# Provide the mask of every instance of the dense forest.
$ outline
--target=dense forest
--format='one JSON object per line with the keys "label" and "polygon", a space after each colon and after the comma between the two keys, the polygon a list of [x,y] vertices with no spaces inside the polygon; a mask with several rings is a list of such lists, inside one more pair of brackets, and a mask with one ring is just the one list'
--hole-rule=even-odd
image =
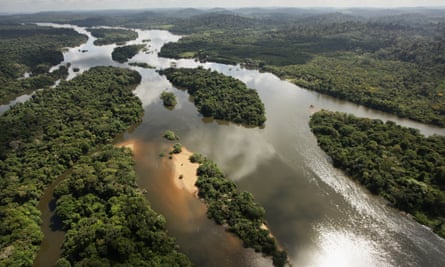
{"label": "dense forest", "polygon": [[196,184],[199,190],[197,195],[206,202],[208,217],[214,220],[218,224],[226,226],[229,231],[240,237],[246,247],[252,248],[256,251],[272,257],[274,266],[285,266],[287,262],[287,252],[279,248],[270,232],[265,226],[265,222],[264,218],[265,212],[264,208],[255,202],[253,196],[248,192],[242,192],[238,191],[236,184],[226,178],[215,163],[198,154],[194,154],[189,158],[193,162],[201,163],[197,171],[198,177]]}
{"label": "dense forest", "polygon": [[212,71],[201,68],[191,69],[178,69],[170,68],[159,72],[166,76],[172,84],[181,88],[185,88],[191,96],[200,113],[207,117],[212,117],[216,119],[226,120],[247,125],[258,126],[262,126],[266,120],[264,105],[255,90],[247,88],[245,84],[234,78]]}
{"label": "dense forest", "polygon": [[142,109],[140,101],[131,91],[140,81],[141,77],[137,72],[128,70],[109,67],[96,67],[67,82],[63,81],[55,88],[37,92],[28,102],[14,106],[0,117],[0,193],[0,266],[31,266],[42,239],[40,212],[37,205],[46,187],[67,169],[72,167],[82,156],[109,142],[118,134],[141,119]]}
{"label": "dense forest", "polygon": [[[65,47],[73,47],[79,45],[87,40],[86,36],[79,34],[71,29],[59,29],[32,25],[0,24],[0,103],[5,103],[23,93],[46,87],[53,85],[56,80],[65,78],[68,73],[66,67],[62,67],[58,70],[48,74],[48,72],[51,67],[58,64],[63,61],[62,49]],[[29,73],[29,78],[24,77],[24,73]]]}
{"label": "dense forest", "polygon": [[102,45],[114,44],[115,42],[117,45],[124,44],[128,41],[135,40],[138,36],[137,32],[133,31],[134,30],[119,29],[97,28],[88,28],[87,30],[95,37],[98,39],[94,41],[94,44],[99,46]]}
{"label": "dense forest", "polygon": [[394,207],[412,214],[416,220],[431,227],[438,234],[445,238],[445,136],[432,136],[427,138],[414,129],[401,127],[390,121],[384,123],[380,120],[364,119],[342,113],[335,113],[321,110],[313,115],[310,122],[311,129],[316,136],[320,146],[332,159],[334,166],[340,168],[375,194],[382,196]]}
{"label": "dense forest", "polygon": [[303,87],[421,122],[445,127],[445,82],[443,76],[445,69],[445,11],[441,9],[396,9],[392,10],[370,9],[308,9],[288,8],[265,9],[245,8],[247,9],[225,10],[173,9],[169,10],[105,12],[64,14],[42,13],[25,16],[1,16],[0,21],[14,22],[47,21],[70,23],[85,26],[105,25],[144,28],[154,28],[167,29],[175,33],[187,35],[178,42],[166,44],[160,52],[160,56],[178,58],[196,58],[202,61],[213,61],[232,64],[239,63],[273,73]]}
{"label": "dense forest", "polygon": [[55,189],[54,194],[57,200],[56,214],[61,219],[63,228],[66,232],[63,248],[63,257],[58,260],[57,266],[191,266],[189,259],[177,251],[174,240],[167,234],[163,217],[152,210],[145,196],[137,190],[136,177],[132,155],[129,150],[108,145],[98,152],[80,158],[67,178],[60,183]]}
{"label": "dense forest", "polygon": [[397,15],[390,17],[364,17],[338,13],[322,14],[310,16],[283,15],[281,19],[277,16],[250,17],[233,14],[208,14],[193,16],[182,20],[171,28],[173,32],[187,35],[178,42],[166,44],[160,52],[160,56],[177,58],[188,57],[196,58],[202,61],[214,61],[229,64],[239,63],[273,73],[300,86],[377,109],[413,119],[421,122],[445,126],[445,82],[443,74],[445,70],[445,15],[439,16],[438,12],[431,15]]}
{"label": "dense forest", "polygon": [[[31,266],[42,239],[40,212],[36,207],[46,187],[69,168],[73,171],[56,189],[57,213],[67,234],[63,246],[65,250],[57,266],[109,265],[116,266],[190,266],[190,261],[178,251],[173,239],[166,234],[164,218],[153,211],[136,187],[132,159],[129,151],[107,145],[114,137],[138,121],[142,114],[141,102],[130,91],[141,81],[137,72],[109,67],[96,67],[69,81],[65,81],[68,65],[49,73],[49,69],[63,60],[62,48],[80,45],[87,38],[71,30],[12,23],[43,21],[67,23],[90,27],[101,25],[166,29],[185,36],[178,42],[165,44],[159,56],[236,64],[269,72],[303,87],[421,122],[445,127],[445,10],[302,10],[298,9],[182,10],[170,9],[153,11],[105,11],[78,13],[44,13],[25,15],[0,16],[0,103],[6,102],[25,92],[48,87],[61,78],[59,87],[36,92],[28,102],[14,106],[0,117],[0,266]],[[321,147],[332,159],[334,166],[343,170],[373,193],[386,199],[391,206],[409,213],[417,220],[445,238],[445,138],[441,136],[425,137],[416,130],[401,127],[391,122],[357,118],[351,115],[322,111],[312,115],[310,125]],[[199,196],[208,204],[208,216],[241,238],[245,246],[272,257],[275,266],[284,266],[287,261],[287,253],[280,249],[264,224],[264,210],[248,192],[239,192],[235,184],[228,180],[215,164],[198,154],[190,159],[199,163],[198,178]],[[264,106],[257,93],[238,80],[204,69],[170,69],[161,71],[173,84],[188,91],[200,113],[207,116],[253,126],[263,126],[266,120]],[[135,31],[90,29],[98,39],[97,45],[136,39]],[[146,45],[118,46],[113,52],[113,60],[124,63]],[[172,153],[181,149],[181,144],[177,143]],[[132,63],[137,66],[150,67],[145,63]],[[177,136],[169,134],[166,138],[177,140]]]}
{"label": "dense forest", "polygon": [[113,49],[112,55],[112,59],[115,61],[122,63],[126,62],[131,58],[137,54],[141,49],[145,47],[145,45],[129,45],[127,46],[117,47]]}

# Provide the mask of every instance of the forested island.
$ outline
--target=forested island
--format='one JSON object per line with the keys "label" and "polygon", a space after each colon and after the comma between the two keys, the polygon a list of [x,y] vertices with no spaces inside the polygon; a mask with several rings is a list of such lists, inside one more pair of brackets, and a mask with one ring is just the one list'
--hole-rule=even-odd
{"label": "forested island", "polygon": [[228,231],[232,232],[242,240],[245,247],[248,247],[267,256],[272,256],[274,266],[285,266],[288,260],[286,251],[278,247],[275,239],[266,226],[264,217],[265,211],[263,207],[256,203],[252,195],[248,192],[240,192],[235,183],[226,178],[216,164],[200,154],[193,154],[190,158],[190,162],[198,162],[200,165],[197,171],[198,178],[196,185],[198,188],[198,196],[204,200],[207,205],[207,215],[217,223],[226,227]]}
{"label": "forested island", "polygon": [[108,143],[117,135],[141,119],[142,112],[141,101],[131,93],[142,77],[134,71],[109,67],[96,67],[67,82],[61,82],[58,87],[38,92],[26,103],[15,105],[0,117],[1,130],[0,135],[0,209],[0,266],[32,266],[42,238],[40,212],[37,205],[46,187],[67,169],[73,167],[82,156],[99,149],[101,145]]}
{"label": "forested island", "polygon": [[101,148],[99,152],[84,156],[77,162],[69,176],[56,187],[54,194],[57,200],[56,214],[61,220],[66,234],[63,246],[63,257],[59,259],[56,266],[185,266],[192,266],[190,260],[183,254],[178,252],[173,238],[168,235],[165,226],[165,218],[153,211],[145,197],[137,188],[136,181],[136,175],[131,151],[124,148],[116,148],[110,145]]}
{"label": "forested island", "polygon": [[173,85],[187,89],[187,92],[191,95],[196,106],[201,114],[206,117],[212,117],[216,119],[231,121],[231,122],[255,126],[262,126],[266,120],[264,105],[255,90],[249,88],[242,82],[234,78],[209,70],[201,68],[191,69],[179,68],[181,69],[170,68],[160,71],[160,74],[165,75]]}
{"label": "forested island", "polygon": [[445,46],[443,46],[445,33],[445,11],[441,9],[430,9],[408,10],[402,9],[386,10],[328,9],[324,10],[291,8],[283,9],[244,9],[215,11],[194,9],[181,12],[173,10],[142,11],[138,13],[122,13],[118,15],[110,15],[105,12],[73,14],[55,18],[52,14],[35,14],[24,17],[4,16],[0,17],[0,21],[26,22],[31,21],[46,21],[68,23],[85,26],[95,26],[102,25],[128,27],[167,29],[174,33],[185,35],[179,42],[169,43],[162,47],[159,55],[172,58],[194,58],[204,61],[211,61],[229,64],[241,63],[246,66],[272,72],[278,76],[303,87],[421,122],[445,127],[445,90],[443,76],[445,69]]}
{"label": "forested island", "polygon": [[127,63],[131,66],[135,66],[147,69],[154,69],[155,67],[148,64],[144,62],[129,62],[131,63]]}
{"label": "forested island", "polygon": [[112,59],[117,62],[122,63],[126,62],[131,58],[137,54],[141,49],[145,47],[145,45],[141,44],[143,45],[131,45],[119,47],[114,48],[113,52],[112,53]]}
{"label": "forested island", "polygon": [[337,113],[326,111],[320,111],[311,116],[310,126],[317,138],[320,146],[332,159],[334,166],[343,170],[354,179],[362,184],[374,194],[382,196],[394,207],[412,214],[417,221],[429,226],[438,234],[445,238],[445,137],[436,135],[429,137],[422,136],[416,129],[401,127],[390,121],[384,123],[379,120],[365,119],[342,113]]}
{"label": "forested island", "polygon": [[[79,34],[71,29],[59,29],[48,27],[42,27],[34,25],[6,24],[0,24],[0,82],[1,86],[0,95],[0,103],[5,103],[23,93],[50,86],[54,84],[56,80],[64,79],[68,73],[66,67],[62,66],[58,70],[48,73],[49,69],[63,61],[62,49],[66,47],[71,47],[79,45],[87,40],[86,36]],[[28,78],[24,77],[25,73],[29,74]]]}
{"label": "forested island", "polygon": [[166,91],[162,92],[160,97],[163,102],[163,105],[168,108],[172,109],[176,106],[177,102],[175,94],[171,92],[167,92]]}
{"label": "forested island", "polygon": [[98,39],[94,41],[94,44],[99,46],[102,45],[107,45],[116,43],[118,45],[123,44],[128,41],[135,40],[138,36],[137,32],[133,31],[134,30],[120,29],[98,28],[88,28],[87,30],[95,37]]}
{"label": "forested island", "polygon": [[271,72],[300,86],[356,103],[418,121],[445,127],[445,82],[443,74],[445,70],[445,43],[444,12],[440,17],[440,11],[428,12],[412,15],[405,15],[395,12],[393,16],[379,16],[370,11],[343,13],[339,12],[321,13],[297,10],[281,11],[274,13],[261,12],[255,13],[244,12],[201,14],[180,20],[169,31],[187,35],[178,42],[166,44],[159,53],[162,57],[185,58],[196,58],[200,60],[232,64],[240,63],[250,67]]}
{"label": "forested island", "polygon": [[[148,202],[135,185],[134,163],[128,150],[108,145],[114,137],[139,121],[142,115],[141,101],[130,92],[142,79],[136,71],[107,67],[95,67],[68,82],[63,80],[68,74],[69,63],[50,73],[49,69],[63,60],[62,49],[82,44],[87,38],[72,30],[16,24],[39,21],[66,23],[91,27],[100,25],[166,29],[184,36],[178,43],[166,43],[158,55],[173,58],[186,58],[232,64],[274,73],[279,77],[306,88],[424,123],[445,127],[445,13],[444,9],[396,10],[346,10],[252,9],[233,10],[175,10],[61,13],[46,12],[26,15],[0,16],[0,101],[5,103],[19,95],[41,88],[28,102],[11,107],[0,119],[0,266],[31,266],[42,240],[38,202],[47,186],[64,172],[67,178],[56,189],[57,213],[67,234],[63,245],[64,251],[56,266],[109,264],[136,266],[143,265],[190,266],[190,262],[167,233],[164,218],[152,210]],[[443,136],[424,137],[417,130],[400,127],[391,122],[357,118],[351,115],[322,111],[312,115],[310,125],[322,149],[331,157],[333,164],[373,193],[386,199],[391,206],[408,213],[445,238],[445,141]],[[208,216],[241,238],[245,246],[272,257],[275,266],[284,266],[288,260],[286,252],[279,246],[265,224],[263,208],[255,202],[252,194],[238,191],[237,186],[225,177],[215,163],[195,154],[190,160],[200,163],[198,183],[199,195],[208,205]],[[204,69],[170,69],[159,71],[180,89],[186,89],[202,115],[250,126],[264,126],[266,118],[264,105],[256,92],[238,80]],[[436,236],[425,232],[418,235],[428,239],[422,244],[408,234],[401,233],[408,243],[393,241],[405,254],[414,252],[416,260],[425,258],[423,251],[438,255],[432,262],[441,262],[440,256],[429,244]],[[138,35],[135,31],[90,28],[99,39],[97,45],[116,42],[125,42]],[[277,221],[284,219],[297,223],[303,220],[319,223],[318,219],[287,207],[285,212],[267,213]],[[138,53],[146,44],[117,47],[111,57],[122,64]],[[295,249],[295,244],[320,245],[314,241],[300,240],[299,232],[286,229],[293,237],[284,246]],[[375,218],[364,227],[354,224],[367,240],[381,244],[373,239],[376,231],[367,229]],[[318,202],[313,213],[318,213],[322,208],[345,209]],[[179,139],[174,133],[165,131],[164,137],[169,140]],[[354,220],[356,210],[338,217]],[[273,198],[279,199],[280,186],[271,182],[271,187],[278,192]],[[134,62],[127,65],[149,68],[148,63]],[[183,147],[176,142],[171,153],[179,153]],[[296,171],[289,171],[293,177],[309,178]],[[60,79],[58,88],[47,88]],[[393,226],[385,225],[385,231],[392,232]],[[180,131],[186,143],[189,135]],[[337,204],[333,197],[325,203]],[[271,140],[271,146],[275,148],[277,143]],[[274,232],[281,238],[283,233]]]}

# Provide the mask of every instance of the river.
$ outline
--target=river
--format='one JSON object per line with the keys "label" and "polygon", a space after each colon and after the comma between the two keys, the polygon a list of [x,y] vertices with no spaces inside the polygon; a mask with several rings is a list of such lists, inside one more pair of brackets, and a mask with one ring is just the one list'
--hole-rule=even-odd
{"label": "river", "polygon": [[[144,62],[159,69],[168,67],[174,64],[179,67],[192,67],[203,66],[242,80],[251,88],[256,89],[265,105],[267,120],[264,128],[248,128],[230,123],[201,118],[186,92],[176,89],[153,69],[145,69],[115,62],[111,60],[111,53],[115,45],[93,46],[94,39],[84,28],[70,25],[42,24],[57,27],[69,27],[88,35],[89,39],[84,45],[70,49],[64,53],[65,61],[60,64],[71,63],[69,79],[94,66],[104,65],[121,66],[137,70],[142,74],[142,83],[133,91],[141,99],[145,113],[141,124],[122,135],[117,141],[135,142],[136,150],[135,155],[139,186],[146,190],[148,198],[156,211],[166,216],[168,231],[176,238],[181,248],[197,266],[271,266],[271,261],[242,247],[240,241],[206,218],[203,204],[195,198],[183,195],[172,186],[170,165],[158,154],[166,151],[168,144],[160,137],[163,130],[172,129],[181,137],[180,142],[192,151],[202,153],[216,162],[229,178],[235,181],[240,189],[250,191],[266,209],[266,219],[273,233],[289,254],[294,266],[445,266],[445,241],[404,214],[386,206],[383,200],[373,196],[332,166],[327,156],[318,146],[308,124],[312,112],[322,109],[352,113],[357,116],[394,121],[399,124],[419,129],[425,135],[440,134],[445,135],[445,129],[418,123],[300,88],[269,73],[216,63],[199,63],[192,60],[175,60],[157,57],[157,53],[165,42],[177,42],[181,37],[162,30],[137,30],[139,37],[128,44],[142,43],[149,38],[148,52],[141,52],[129,62]],[[159,97],[163,90],[174,92],[179,102],[173,111],[164,108]],[[60,253],[60,241],[52,240],[51,231],[44,230],[47,244],[46,253]],[[50,187],[42,199],[44,217],[50,214],[48,206],[52,192]],[[49,266],[45,263],[36,261],[34,266]],[[80,68],[76,74],[72,68]],[[45,258],[41,251],[39,258]]]}

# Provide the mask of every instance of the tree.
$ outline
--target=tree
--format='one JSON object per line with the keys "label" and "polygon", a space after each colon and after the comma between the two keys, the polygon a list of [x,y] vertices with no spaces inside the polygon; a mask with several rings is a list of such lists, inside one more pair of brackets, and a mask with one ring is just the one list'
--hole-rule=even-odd
{"label": "tree", "polygon": [[160,98],[162,99],[163,103],[164,106],[168,108],[174,108],[176,105],[177,104],[176,97],[173,92],[168,92],[164,91],[163,93],[162,91]]}

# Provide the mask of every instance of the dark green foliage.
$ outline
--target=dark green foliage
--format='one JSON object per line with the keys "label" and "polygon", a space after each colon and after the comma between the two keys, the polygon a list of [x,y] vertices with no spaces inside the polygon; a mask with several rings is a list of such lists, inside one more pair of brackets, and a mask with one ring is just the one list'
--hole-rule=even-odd
{"label": "dark green foliage", "polygon": [[96,260],[107,266],[125,265],[130,266],[192,266],[187,257],[176,250],[174,240],[168,236],[165,227],[165,219],[151,209],[147,200],[137,189],[133,158],[130,151],[123,148],[115,148],[110,145],[100,151],[89,156],[83,156],[74,167],[68,177],[55,188],[54,193],[57,200],[56,213],[61,220],[66,234],[63,246],[63,257],[58,262],[58,266],[68,266],[67,262],[73,266],[84,265],[92,265]]}
{"label": "dark green foliage", "polygon": [[176,154],[178,154],[182,152],[182,144],[178,143],[175,143],[173,146],[173,151],[172,149],[171,153]]}
{"label": "dark green foliage", "polygon": [[325,111],[314,113],[310,122],[312,130],[317,137],[319,145],[332,159],[335,167],[340,168],[369,189],[372,193],[380,195],[387,199],[394,207],[410,213],[420,222],[431,227],[441,236],[445,236],[445,136],[433,136],[426,138],[416,130],[399,126],[390,121],[385,123],[379,120],[363,119],[341,113],[336,113]]}
{"label": "dark green foliage", "polygon": [[202,68],[190,69],[178,69],[170,68],[159,72],[168,78],[174,85],[182,88],[186,88],[190,95],[192,95],[194,102],[200,113],[207,117],[212,117],[216,119],[226,120],[247,125],[259,126],[263,125],[266,119],[264,114],[265,110],[264,106],[255,90],[247,88],[245,84],[234,78],[226,76],[215,71],[206,70]]}
{"label": "dark green foliage", "polygon": [[193,163],[200,163],[200,164],[204,162],[205,157],[201,154],[197,153],[193,153],[189,158],[189,160]]}
{"label": "dark green foliage", "polygon": [[426,67],[425,62],[420,66],[414,63],[389,59],[385,60],[377,58],[372,54],[364,54],[358,55],[354,53],[344,52],[328,56],[317,56],[306,64],[281,67],[267,67],[266,69],[303,87],[361,104],[376,109],[395,114],[401,117],[407,117],[421,122],[445,126],[445,87],[440,72],[445,71],[445,66],[432,66]]}
{"label": "dark green foliage", "polygon": [[155,67],[148,64],[144,62],[130,62],[129,65],[131,66],[135,66],[148,69],[155,69]]}
{"label": "dark green foliage", "polygon": [[[87,40],[86,37],[77,33],[71,29],[58,29],[47,27],[41,27],[34,25],[16,25],[0,24],[0,103],[6,102],[14,98],[20,94],[53,85],[56,80],[66,77],[67,71],[65,67],[61,67],[58,71],[47,73],[51,66],[58,64],[63,60],[62,48],[76,46]],[[30,78],[18,79],[23,76],[25,72],[33,73]]]}
{"label": "dark green foliage", "polygon": [[164,91],[163,93],[162,91],[160,98],[162,99],[163,103],[164,106],[168,108],[173,108],[175,107],[177,103],[176,97],[173,92],[168,92]]}
{"label": "dark green foliage", "polygon": [[[171,30],[189,34],[178,42],[166,44],[160,52],[161,56],[174,58],[193,57],[203,61],[212,61],[229,64],[239,63],[273,73],[298,85],[373,108],[426,123],[445,126],[445,52],[444,39],[445,31],[443,9],[436,14],[415,16],[404,14],[399,16],[369,19],[341,14],[323,14],[305,17],[301,15],[277,17],[272,14],[252,20],[238,16],[229,16],[221,14],[213,14],[213,23],[193,17],[175,25]],[[241,27],[235,27],[233,22],[238,22]],[[442,14],[440,19],[437,14]]]}
{"label": "dark green foliage", "polygon": [[58,261],[56,263],[55,267],[71,267],[71,266],[70,262],[66,259],[62,257],[63,258],[58,259]]}
{"label": "dark green foliage", "polygon": [[120,44],[124,43],[128,41],[135,40],[138,36],[137,32],[133,31],[134,30],[118,29],[95,28],[89,28],[87,29],[94,37],[98,38],[98,39],[94,41],[94,44],[99,46],[102,45],[106,45],[116,43],[116,44]]}
{"label": "dark green foliage", "polygon": [[168,140],[171,141],[179,140],[179,137],[175,134],[176,133],[170,130],[166,130],[163,134],[163,137]]}
{"label": "dark green foliage", "polygon": [[129,46],[115,47],[112,53],[112,58],[113,60],[118,62],[123,63],[127,61],[138,53],[139,51],[140,50],[146,46],[144,45],[127,45]]}
{"label": "dark green foliage", "polygon": [[0,208],[0,255],[5,253],[9,256],[0,258],[0,266],[9,266],[13,263],[18,266],[31,266],[42,237],[40,229],[40,213],[36,206],[44,189],[58,176],[73,165],[83,155],[94,149],[99,145],[110,142],[114,137],[139,120],[142,113],[141,101],[130,91],[140,82],[140,75],[133,71],[109,67],[96,67],[67,82],[63,82],[56,88],[37,92],[30,100],[23,104],[16,105],[0,117]]}
{"label": "dark green foliage", "polygon": [[253,196],[247,192],[239,192],[235,184],[231,181],[225,178],[224,174],[219,169],[215,163],[199,155],[193,157],[201,162],[197,171],[198,177],[196,184],[199,190],[197,195],[204,200],[208,207],[207,213],[209,218],[214,219],[216,223],[227,226],[227,230],[240,237],[246,247],[253,248],[256,252],[260,252],[268,256],[272,256],[273,260],[274,266],[284,266],[287,262],[287,253],[277,247],[275,240],[267,228],[265,228],[264,216],[265,212],[264,208],[255,202]]}

